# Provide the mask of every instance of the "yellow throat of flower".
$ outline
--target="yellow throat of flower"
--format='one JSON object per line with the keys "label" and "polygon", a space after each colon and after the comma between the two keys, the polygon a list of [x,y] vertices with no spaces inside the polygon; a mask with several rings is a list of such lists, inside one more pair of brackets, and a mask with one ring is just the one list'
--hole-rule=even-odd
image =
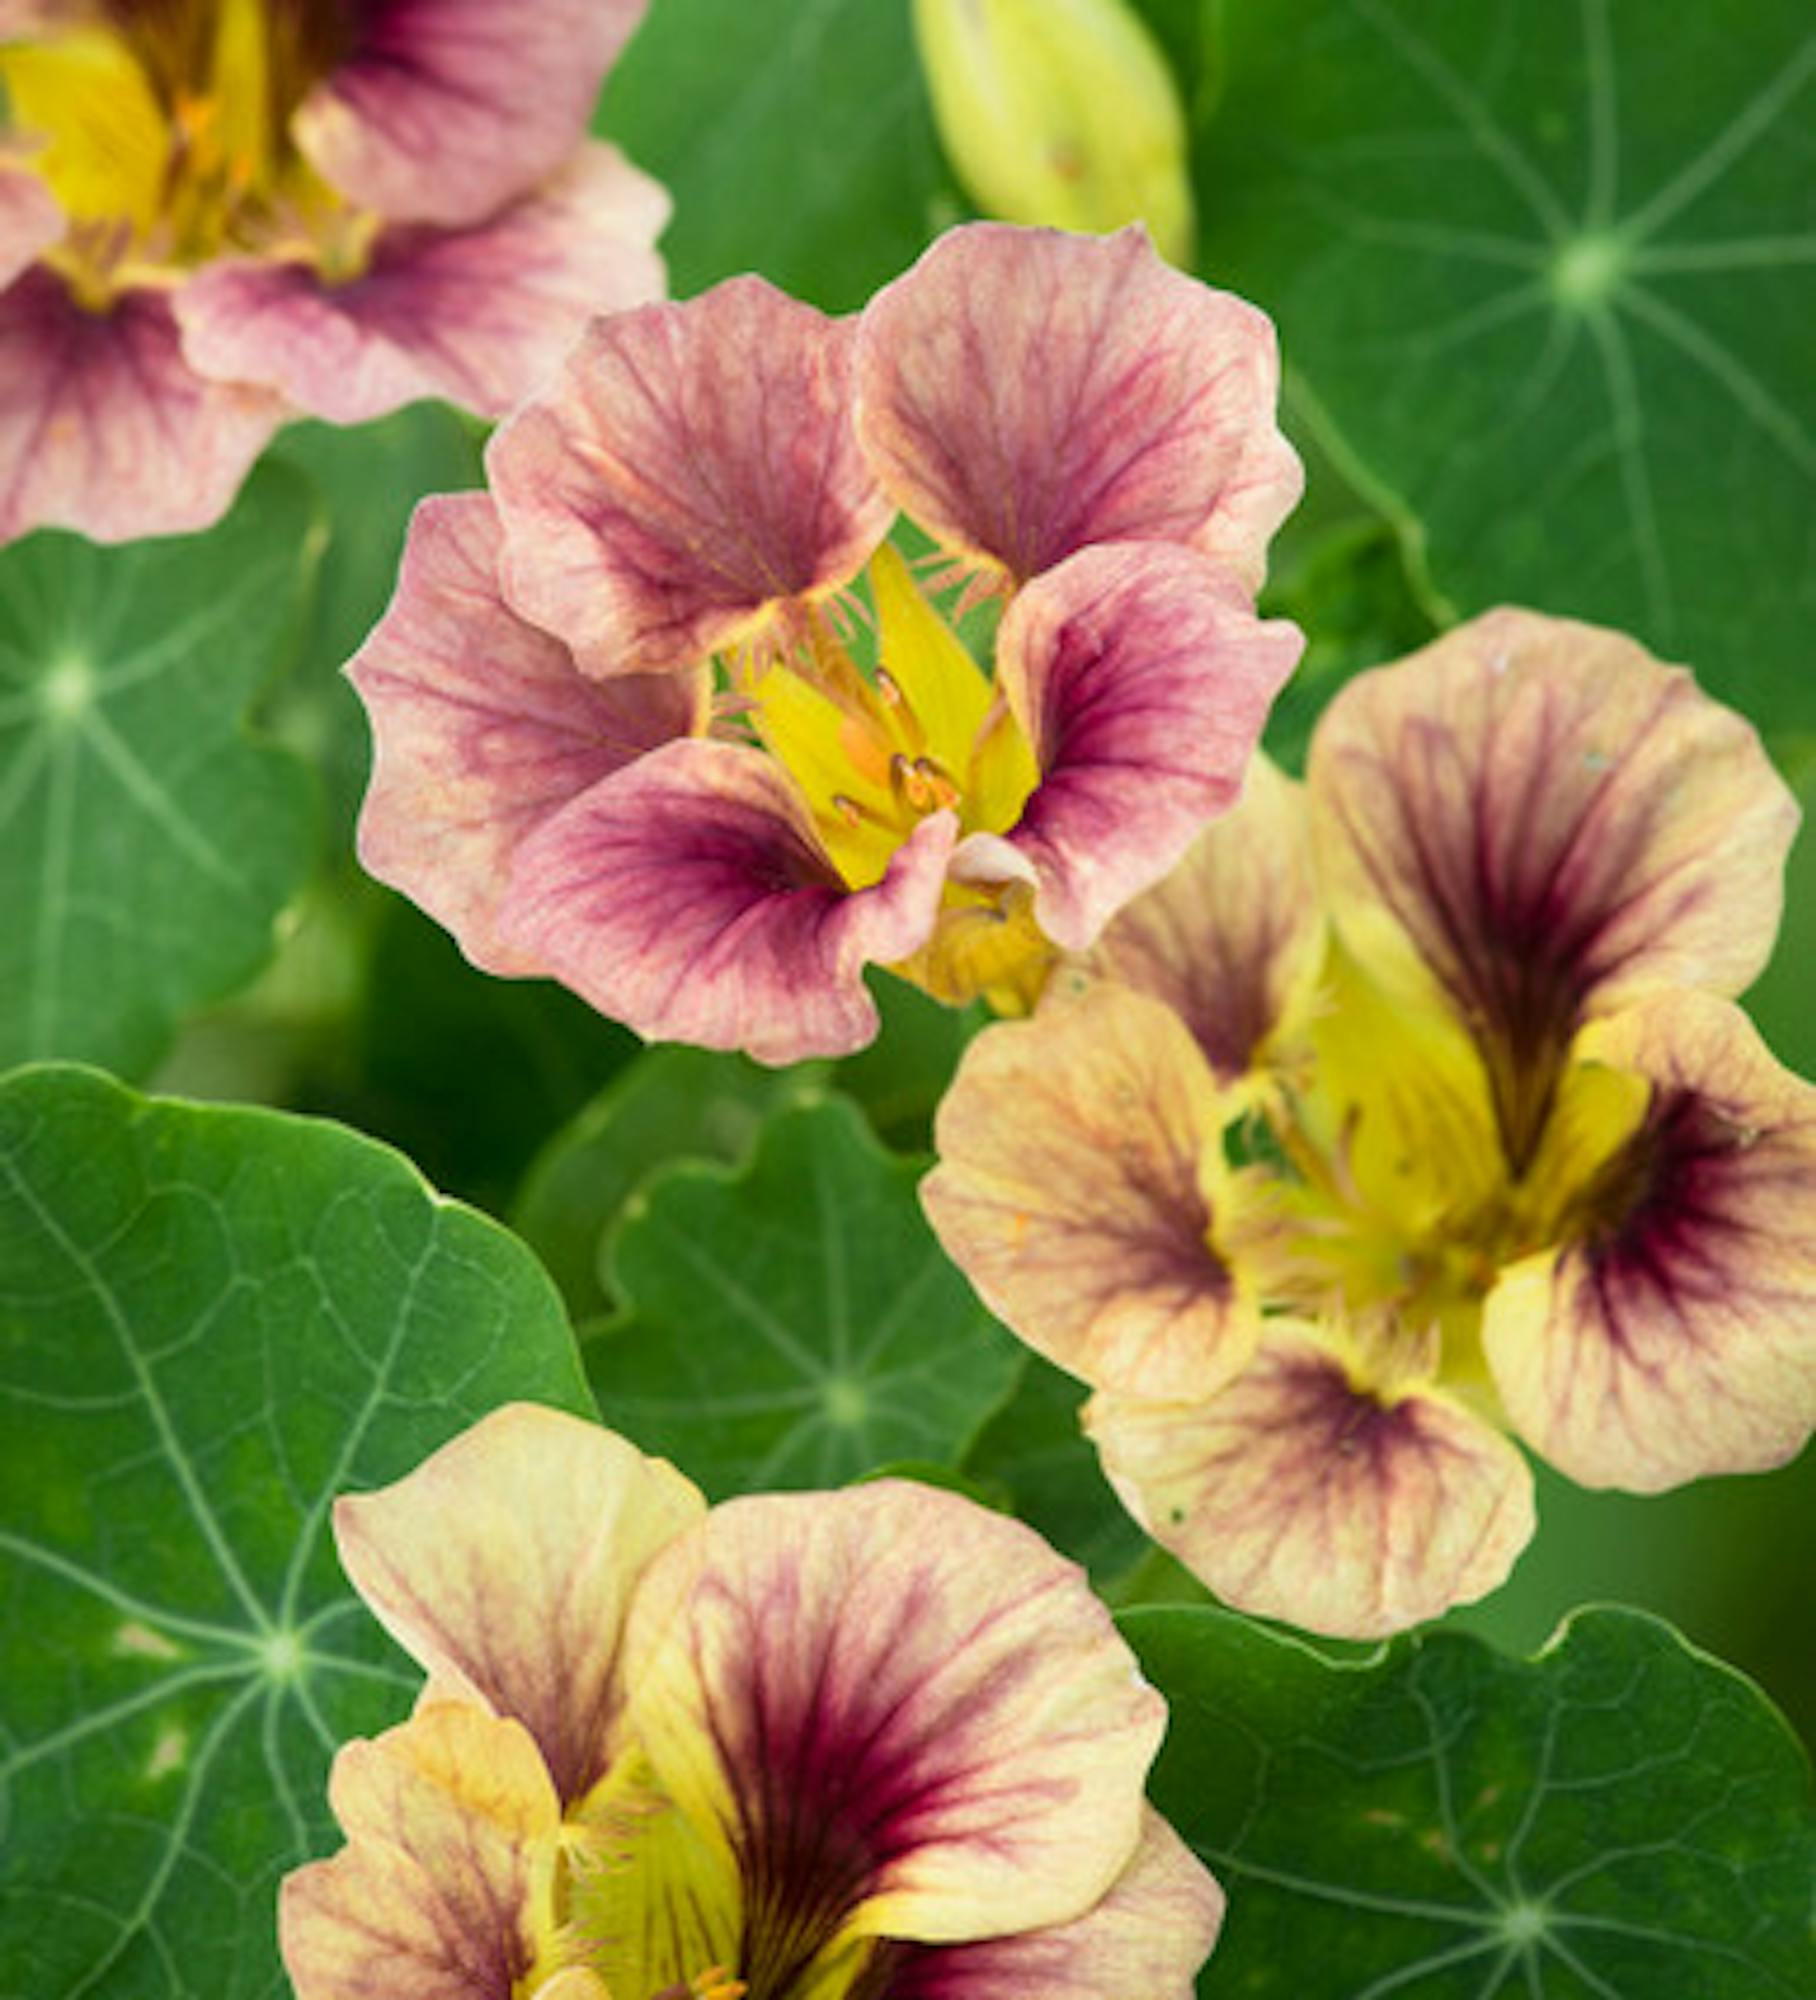
{"label": "yellow throat of flower", "polygon": [[123,283],[164,282],[226,251],[306,258],[334,278],[362,269],[374,222],[351,212],[302,159],[288,137],[291,114],[334,59],[339,10],[324,4],[272,7],[259,0],[144,0],[38,41],[0,46],[10,134],[70,219],[69,235],[51,256],[83,303],[102,309]]}
{"label": "yellow throat of flower", "polygon": [[[1014,825],[1040,776],[1027,737],[950,625],[923,593],[900,554],[885,543],[866,571],[876,618],[878,665],[868,676],[822,620],[810,623],[808,640],[750,681],[751,723],[762,743],[785,767],[807,801],[817,831],[848,887],[862,889],[880,881],[898,850],[928,816],[944,809],[956,814],[961,834],[1004,834]],[[896,970],[945,1000],[960,1004],[982,994],[1002,1011],[1023,1012],[1037,992],[1053,953],[1031,918],[1026,888],[988,889],[949,883],[939,928],[929,947]]]}
{"label": "yellow throat of flower", "polygon": [[834,1909],[816,1924],[813,1912],[766,1912],[752,1900],[722,1828],[698,1826],[662,1788],[644,1754],[634,1746],[626,1749],[598,1785],[564,1823],[557,1847],[544,1857],[532,1915],[535,1955],[512,2000],[775,2000],[848,2000],[872,1950],[870,1939],[847,1935]]}
{"label": "yellow throat of flower", "polygon": [[1479,1341],[1482,1302],[1504,1268],[1571,1235],[1645,1115],[1649,1093],[1643,1080],[1591,1063],[1562,1064],[1531,1157],[1518,1168],[1506,1158],[1487,1063],[1461,1023],[1445,1010],[1384,991],[1339,943],[1331,947],[1319,1012],[1293,1035],[1257,1094],[1256,1151],[1271,1159],[1229,1172],[1221,1189],[1218,1240],[1262,1297],[1347,1329],[1365,1352],[1373,1386],[1391,1393],[1396,1378],[1437,1378],[1466,1393],[1488,1394]]}

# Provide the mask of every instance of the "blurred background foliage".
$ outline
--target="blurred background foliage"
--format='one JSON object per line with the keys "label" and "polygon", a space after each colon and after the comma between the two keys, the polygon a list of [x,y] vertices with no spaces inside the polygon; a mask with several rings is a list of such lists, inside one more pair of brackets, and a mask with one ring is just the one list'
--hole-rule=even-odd
{"label": "blurred background foliage", "polygon": [[[1074,1428],[1076,1388],[983,1335],[980,1365],[907,1424],[874,1424],[876,1384],[900,1359],[868,1350],[840,1270],[790,1245],[775,1165],[813,1131],[851,1160],[821,1219],[913,1303],[932,1353],[979,1314],[929,1263],[910,1183],[944,1079],[976,1026],[879,977],[885,1034],[860,1057],[773,1076],[736,1058],[652,1049],[550,986],[482,978],[427,919],[359,875],[350,837],[368,756],[362,718],[338,671],[386,603],[409,511],[420,494],[478,482],[482,432],[442,407],[421,406],[352,434],[302,425],[283,435],[234,516],[210,538],[101,555],[49,535],[0,555],[0,614],[8,647],[48,678],[84,630],[112,663],[74,721],[0,706],[1,896],[25,917],[0,1023],[7,1058],[79,1056],[165,1091],[326,1113],[404,1148],[435,1184],[513,1222],[545,1259],[578,1322],[603,1412],[712,1478],[714,1349],[749,1357],[750,1326],[702,1306],[781,1285],[820,1359],[726,1393],[769,1400],[726,1461],[739,1475],[796,1481],[930,1459],[1078,1553],[1117,1602],[1164,1603],[1203,1595],[1119,1515]],[[1803,0],[1751,0],[1661,26],[1646,1],[1139,0],[1178,77],[1190,124],[1200,271],[1275,315],[1287,360],[1286,420],[1308,463],[1307,499],[1277,541],[1267,607],[1302,623],[1311,643],[1269,739],[1289,765],[1336,687],[1494,600],[1622,624],[1751,714],[1807,806],[1816,802],[1816,515],[1808,379],[1816,284],[1816,46]],[[903,0],[658,0],[603,95],[596,126],[671,187],[677,212],[665,243],[677,296],[749,268],[834,312],[853,309],[968,209],[942,160]],[[1646,1500],[1584,1492],[1540,1470],[1541,1532],[1503,1592],[1453,1621],[1527,1652],[1586,1600],[1646,1606],[1756,1676],[1808,1733],[1816,1726],[1816,1603],[1807,1586],[1816,1458],[1795,1467]],[[1816,848],[1807,829],[1794,856],[1780,952],[1748,1003],[1782,1060],[1816,1071]],[[656,1296],[648,1245],[662,1228],[711,1247],[691,1293]],[[645,1320],[683,1357],[674,1382],[626,1362]],[[204,570],[232,596],[189,638]]]}

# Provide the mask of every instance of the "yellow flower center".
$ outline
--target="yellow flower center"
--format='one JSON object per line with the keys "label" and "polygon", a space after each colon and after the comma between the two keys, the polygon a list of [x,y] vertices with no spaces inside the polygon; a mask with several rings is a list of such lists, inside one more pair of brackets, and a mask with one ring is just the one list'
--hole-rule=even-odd
{"label": "yellow flower center", "polygon": [[722,1829],[697,1826],[664,1791],[640,1750],[628,1749],[564,1826],[559,1848],[548,1856],[537,1897],[535,1957],[513,2000],[847,2000],[873,1949],[870,1940],[841,1935],[839,1910],[766,1909],[753,1899]]}
{"label": "yellow flower center", "polygon": [[259,0],[137,0],[42,41],[0,46],[10,139],[48,186],[69,219],[69,234],[49,255],[82,302],[101,310],[124,283],[163,283],[219,254],[238,251],[311,260],[329,277],[354,276],[364,265],[377,221],[350,210],[303,160],[288,136],[291,114],[342,53],[346,21],[334,0],[274,8]]}
{"label": "yellow flower center", "polygon": [[[880,881],[900,847],[929,815],[945,809],[956,813],[961,834],[1008,832],[1040,778],[1031,747],[1004,701],[949,624],[919,588],[899,552],[885,543],[866,571],[877,624],[877,665],[867,674],[822,619],[811,617],[803,641],[757,674],[743,672],[752,729],[800,787],[821,839],[848,886],[862,889]],[[989,888],[950,883],[935,938],[912,960],[892,968],[946,1001],[961,1004],[983,993],[1002,1011],[1023,1011],[1038,991],[1053,952],[1033,922],[1025,887]]]}
{"label": "yellow flower center", "polygon": [[1643,1080],[1586,1062],[1561,1066],[1528,1158],[1515,1163],[1506,1151],[1489,1070],[1471,1038],[1451,1015],[1387,994],[1338,945],[1330,952],[1322,1011],[1277,1053],[1273,1072],[1259,1088],[1248,1148],[1257,1163],[1225,1172],[1216,1239],[1266,1301],[1346,1325],[1358,1339],[1376,1386],[1390,1391],[1397,1379],[1437,1377],[1466,1393],[1488,1394],[1479,1338],[1482,1303],[1503,1269],[1574,1232],[1644,1119],[1649,1093]]}

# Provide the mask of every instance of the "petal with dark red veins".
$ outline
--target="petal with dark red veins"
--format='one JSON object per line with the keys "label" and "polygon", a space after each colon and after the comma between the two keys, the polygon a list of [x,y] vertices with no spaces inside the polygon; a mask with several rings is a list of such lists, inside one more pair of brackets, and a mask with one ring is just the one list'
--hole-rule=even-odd
{"label": "petal with dark red veins", "polygon": [[[1225,1901],[1220,1887],[1165,1821],[1150,1810],[1144,1817],[1141,1843],[1130,1865],[1092,1909],[1069,1923],[969,1945],[882,1947],[875,1981],[875,2000],[1193,2000],[1196,1976],[1209,1955],[1221,1924]],[[873,1987],[861,1984],[858,1990],[868,2000]]]}
{"label": "petal with dark red veins", "polygon": [[1278,367],[1272,324],[1258,309],[1171,269],[1136,227],[1104,239],[983,222],[952,230],[864,310],[859,351],[859,431],[880,478],[897,503],[949,550],[1025,581],[1096,541],[1153,539],[1188,544],[1227,563],[1251,592],[1264,576],[1266,543],[1302,491],[1300,462],[1275,425]]}
{"label": "petal with dark red veins", "polygon": [[1499,610],[1462,625],[1407,661],[1356,678],[1335,698],[1313,738],[1308,781],[1334,918],[1368,968],[1405,986],[1437,984],[1482,1046],[1494,1080],[1505,1140],[1516,1167],[1528,1159],[1562,1052],[1580,1021],[1661,983],[1738,993],[1763,966],[1779,923],[1784,858],[1796,824],[1796,807],[1746,720],[1701,694],[1685,671],[1663,667],[1633,641],[1613,632],[1519,610]]}
{"label": "petal with dark red veins", "polygon": [[850,414],[851,328],[788,298],[760,278],[742,276],[682,304],[651,306],[595,322],[554,381],[500,429],[488,453],[488,470],[508,535],[508,590],[522,612],[567,640],[589,671],[602,674],[681,667],[761,631],[788,601],[825,594],[851,579],[883,537],[892,513],[858,451]]}
{"label": "petal with dark red veins", "polygon": [[1113,920],[1078,969],[1149,994],[1166,1004],[1189,1028],[1220,1079],[1232,1083],[1263,1060],[1274,1034],[1298,1020],[1312,998],[1324,952],[1326,925],[1312,863],[1309,822],[1302,787],[1258,752],[1250,761],[1241,801],[1202,831],[1184,858],[1161,883],[1136,898]]}
{"label": "petal with dark red veins", "polygon": [[1086,550],[1020,591],[1001,622],[996,656],[998,681],[1033,750],[1042,776],[1006,839],[1033,871],[1036,917],[1045,933],[1066,950],[1085,950],[1116,911],[1175,867],[1201,828],[1238,798],[1272,699],[1300,656],[1304,638],[1290,623],[1258,620],[1228,570],[1185,549],[1122,543]]}
{"label": "petal with dark red veins", "polygon": [[1531,1477],[1516,1447],[1460,1403],[1432,1386],[1381,1397],[1357,1379],[1333,1345],[1308,1331],[1274,1321],[1245,1373],[1202,1403],[1170,1403],[1106,1394],[1093,1398],[1084,1418],[1110,1480],[1137,1520],[1228,1603],[1250,1614],[1281,1618],[1319,1632],[1361,1638],[1390,1634],[1498,1587],[1535,1528]]}
{"label": "petal with dark red veins", "polygon": [[654,751],[570,806],[524,841],[514,862],[503,919],[506,946],[646,1037],[740,1050],[772,1065],[849,1052],[873,1039],[878,1014],[861,977],[865,964],[903,960],[927,941],[936,920],[957,822],[947,811],[921,821],[875,886],[847,889],[820,843],[804,801],[781,767],[757,749],[721,742],[685,741]]}
{"label": "petal with dark red veins", "polygon": [[336,1544],[353,1585],[396,1640],[432,1675],[439,1691],[474,1699],[527,1728],[563,1801],[580,1797],[605,1770],[623,1692],[618,1677],[620,1635],[631,1594],[656,1553],[699,1521],[706,1508],[697,1490],[667,1463],[649,1459],[598,1425],[532,1405],[511,1405],[478,1422],[392,1486],[335,1503]]}
{"label": "petal with dark red veins", "polygon": [[537,969],[507,948],[498,932],[512,855],[529,835],[589,788],[658,744],[689,733],[704,721],[704,675],[634,676],[603,683],[582,677],[564,646],[511,612],[497,588],[499,530],[491,501],[482,494],[432,496],[416,510],[393,603],[347,670],[368,710],[375,746],[373,774],[359,825],[359,857],[370,873],[409,895],[454,933],[471,961],[507,976]]}
{"label": "petal with dark red veins", "polygon": [[551,1856],[560,1821],[559,1805],[534,1743],[520,1725],[461,1702],[435,1702],[377,1740],[350,1742],[335,1760],[329,1799],[350,1840],[341,1853],[293,1872],[282,1885],[279,1926],[283,1957],[299,2000],[511,2000],[536,1955],[532,1901],[539,1856]]}
{"label": "petal with dark red veins", "polygon": [[357,205],[395,220],[463,224],[479,220],[556,170],[582,139],[606,70],[644,12],[646,0],[360,0],[341,60],[310,94],[292,121],[297,144],[326,178]]}
{"label": "petal with dark red veins", "polygon": [[934,1140],[940,1163],[922,1185],[922,1203],[942,1243],[990,1308],[1029,1345],[1091,1384],[1160,1396],[1205,1395],[1245,1364],[1255,1336],[1254,1314],[1212,1243],[1207,1163],[1237,1107],[1223,1100],[1201,1055],[1178,1019],[1148,997],[1105,985],[1020,1023],[993,1026],[971,1043],[938,1113]]}
{"label": "petal with dark red veins", "polygon": [[969,1940],[1071,1920],[1093,1906],[1128,1865],[1142,1831],[1144,1778],[1164,1727],[1164,1710],[1080,1572],[1025,1527],[948,1492],[890,1479],[837,1493],[751,1496],[715,1508],[702,1531],[650,1572],[635,1604],[625,1660],[636,1693],[626,1723],[693,1824],[720,1825],[745,1882],[747,1952],[736,1973],[757,1992],[795,1992],[789,1979],[818,1952],[855,1934],[929,1941]]}
{"label": "petal with dark red veins", "polygon": [[1703,994],[1665,995],[1590,1028],[1578,1055],[1650,1084],[1650,1105],[1641,1128],[1586,1192],[1572,1241],[1509,1270],[1487,1300],[1483,1346],[1511,1421],[1539,1452],[1581,1483],[1653,1492],[1702,1475],[1767,1469],[1795,1455],[1816,1421],[1816,1089],[1776,1064],[1740,1009]]}
{"label": "petal with dark red veins", "polygon": [[464,229],[398,226],[380,234],[363,275],[331,284],[304,263],[228,260],[205,268],[185,287],[177,302],[188,358],[206,376],[270,384],[303,410],[337,424],[361,423],[417,399],[438,395],[486,417],[500,417],[552,373],[592,314],[634,306],[662,295],[664,265],[651,247],[668,207],[661,190],[606,146],[587,146],[560,175],[485,221]]}
{"label": "petal with dark red veins", "polygon": [[225,512],[251,465],[286,414],[282,400],[263,388],[203,379],[186,363],[169,300],[154,290],[122,293],[104,313],[77,306],[59,277],[42,266],[27,270],[0,294],[0,541],[44,525],[71,528],[103,543],[195,531],[209,526]]}

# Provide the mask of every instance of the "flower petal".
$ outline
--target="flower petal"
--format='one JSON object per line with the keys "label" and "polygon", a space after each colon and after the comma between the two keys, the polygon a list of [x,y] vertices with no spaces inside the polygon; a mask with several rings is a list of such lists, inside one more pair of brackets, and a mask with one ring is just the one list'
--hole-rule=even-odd
{"label": "flower petal", "polygon": [[357,1590],[395,1639],[421,1663],[442,1689],[474,1699],[528,1727],[563,1800],[579,1798],[604,1770],[619,1702],[618,1640],[630,1593],[656,1553],[700,1518],[705,1506],[691,1482],[598,1425],[522,1403],[505,1407],[473,1425],[399,1482],[372,1494],[338,1500],[333,1519],[342,1562]]}
{"label": "flower petal", "polygon": [[198,273],[177,299],[186,353],[198,371],[215,378],[270,383],[302,409],[336,424],[359,424],[421,397],[441,396],[486,417],[500,417],[551,374],[591,315],[659,297],[664,289],[663,263],[650,246],[666,215],[666,196],[608,146],[588,146],[553,180],[470,229],[397,226],[379,236],[369,268],[358,278],[331,284],[304,263],[224,260]]}
{"label": "flower petal", "polygon": [[1025,1022],[993,1026],[971,1043],[937,1115],[935,1141],[940,1163],[922,1185],[922,1202],[940,1240],[988,1305],[1030,1346],[1092,1384],[1165,1397],[1205,1395],[1246,1363],[1254,1335],[1253,1318],[1210,1239],[1212,1221],[1203,1168],[1233,1110],[1222,1101],[1203,1059],[1178,1019],[1147,997],[1103,985]]}
{"label": "flower petal", "polygon": [[[1164,1710],[1080,1573],[1025,1527],[948,1492],[888,1479],[838,1493],[745,1497],[715,1508],[702,1529],[650,1571],[635,1603],[625,1657],[636,1695],[627,1720],[666,1788],[697,1825],[722,1824],[745,1878],[751,1948],[759,1962],[787,1941],[863,1934],[933,1941],[972,1939],[1069,1920],[1093,1905],[1131,1860],[1143,1820],[1143,1780],[1164,1728]],[[789,1990],[772,1965],[745,1962],[737,1971],[757,1991]]]}
{"label": "flower petal", "polygon": [[1186,550],[1159,545],[1122,544],[1088,549],[1020,591],[1001,622],[996,657],[999,684],[1032,746],[1042,777],[1007,839],[1034,870],[1037,920],[1059,946],[1082,951],[1130,898],[1159,881],[1177,864],[1202,826],[1237,799],[1271,701],[1299,658],[1303,636],[1288,622],[1257,620],[1228,570]]}
{"label": "flower petal", "polygon": [[[1438,982],[1488,1055],[1516,1163],[1533,1136],[1552,1070],[1579,1021],[1663,983],[1738,993],[1763,966],[1779,923],[1784,862],[1797,811],[1748,723],[1620,634],[1519,610],[1497,610],[1456,629],[1408,660],[1355,679],[1335,698],[1314,736],[1308,781],[1336,919],[1368,967],[1406,987]],[[1527,1107],[1514,1105],[1521,1077],[1536,1078]]]}
{"label": "flower petal", "polygon": [[1705,1474],[1766,1469],[1795,1455],[1816,1419],[1816,1090],[1775,1063],[1740,1009],[1703,994],[1665,995],[1593,1027],[1578,1046],[1581,1056],[1648,1081],[1652,1100],[1642,1128],[1592,1192],[1576,1241],[1506,1272],[1487,1301],[1483,1337],[1487,1357],[1512,1423],[1545,1456],[1580,1483],[1653,1492]]}
{"label": "flower petal", "polygon": [[477,221],[557,169],[583,137],[604,73],[644,12],[645,0],[361,0],[348,53],[298,110],[291,128],[301,149],[330,182],[358,205],[393,219],[459,225]]}
{"label": "flower petal", "polygon": [[894,1947],[882,1989],[885,2000],[1129,2000],[1192,2000],[1196,1976],[1210,1953],[1223,1918],[1225,1899],[1215,1880],[1161,1817],[1150,1809],[1144,1815],[1141,1842],[1131,1863],[1096,1905],[1071,1923],[966,1945]]}
{"label": "flower petal", "polygon": [[1315,878],[1304,789],[1259,752],[1251,759],[1241,801],[1200,833],[1186,857],[1162,882],[1125,906],[1080,964],[1083,972],[1134,988],[1161,1001],[1186,1024],[1219,1078],[1231,1083],[1264,1061],[1266,1046],[1279,1029],[1297,1020],[1311,1001],[1324,955],[1326,924]]}
{"label": "flower petal", "polygon": [[360,859],[370,873],[406,893],[455,934],[471,961],[496,974],[522,974],[537,968],[504,944],[499,923],[512,857],[527,837],[585,791],[644,752],[702,725],[707,691],[703,674],[625,677],[605,684],[583,678],[563,645],[513,614],[499,592],[497,572],[501,538],[494,507],[484,494],[431,496],[413,517],[395,598],[347,671],[367,707],[375,743],[373,775],[358,829]]}
{"label": "flower petal", "polygon": [[533,1961],[532,1890],[538,1848],[554,1843],[561,1810],[535,1745],[520,1725],[461,1702],[435,1702],[377,1740],[349,1742],[335,1760],[329,1796],[351,1843],[334,1857],[294,1871],[283,1883],[280,1906],[281,1951],[299,2000],[510,2000]]}
{"label": "flower petal", "polygon": [[566,639],[590,672],[605,674],[684,666],[758,631],[789,599],[825,593],[850,579],[882,538],[892,513],[859,454],[850,418],[851,329],[793,301],[759,278],[741,276],[683,304],[648,307],[595,322],[553,383],[500,429],[488,453],[489,474],[507,528],[510,594],[525,614]]}
{"label": "flower petal", "polygon": [[957,822],[945,811],[922,821],[875,886],[848,890],[821,846],[804,803],[782,769],[756,749],[720,742],[682,741],[652,752],[566,809],[525,841],[516,858],[504,918],[506,946],[645,1036],[741,1050],[768,1064],[846,1053],[873,1039],[878,1017],[861,975],[865,964],[904,959],[927,940],[936,919]]}
{"label": "flower petal", "polygon": [[105,313],[85,311],[50,270],[36,266],[0,293],[0,541],[44,525],[71,528],[103,543],[200,530],[224,514],[249,468],[286,414],[281,400],[262,388],[204,380],[185,363],[170,303],[154,290],[124,293]]}
{"label": "flower petal", "polygon": [[1382,1399],[1358,1382],[1339,1351],[1309,1331],[1271,1321],[1249,1369],[1203,1403],[1166,1403],[1114,1395],[1095,1396],[1084,1415],[1108,1477],[1133,1516],[1227,1602],[1246,1613],[1282,1618],[1315,1631],[1360,1638],[1392,1633],[1498,1587],[1535,1528],[1531,1478],[1517,1449],[1462,1404],[1430,1387]]}
{"label": "flower petal", "polygon": [[55,199],[37,175],[0,163],[0,287],[6,286],[31,265],[41,251],[56,243],[65,233],[65,218]]}
{"label": "flower petal", "polygon": [[1300,496],[1303,470],[1275,426],[1278,368],[1272,325],[1261,311],[1169,268],[1137,227],[1104,239],[980,222],[947,232],[905,276],[878,293],[863,313],[858,365],[859,433],[892,498],[947,548],[1025,581],[1093,542],[1150,539],[1189,544],[1228,563],[1251,591],[1264,576],[1266,541]]}

